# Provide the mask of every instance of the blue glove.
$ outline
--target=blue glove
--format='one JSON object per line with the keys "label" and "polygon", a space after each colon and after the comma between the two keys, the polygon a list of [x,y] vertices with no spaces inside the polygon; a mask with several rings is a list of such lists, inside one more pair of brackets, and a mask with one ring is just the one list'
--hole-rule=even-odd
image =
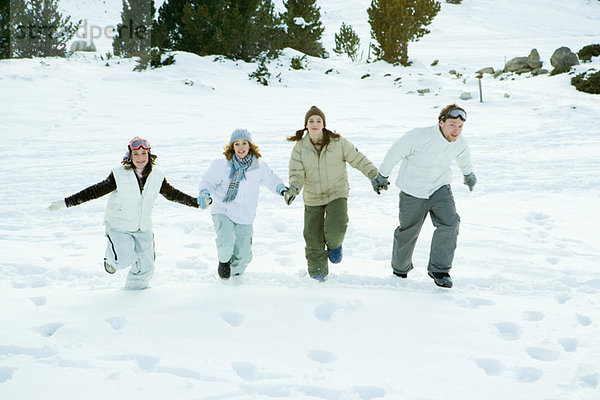
{"label": "blue glove", "polygon": [[283,196],[284,192],[285,192],[289,189],[283,184],[279,184],[276,189],[276,191],[279,195]]}
{"label": "blue glove", "polygon": [[466,175],[464,175],[464,184],[468,186],[471,193],[477,181],[477,179],[474,173],[472,171],[470,174]]}
{"label": "blue glove", "polygon": [[197,199],[198,204],[201,209],[206,209],[211,203],[212,205],[212,199],[208,190],[204,189],[202,190],[201,190]]}
{"label": "blue glove", "polygon": [[379,195],[381,190],[388,190],[388,185],[391,183],[388,181],[388,177],[386,177],[382,176],[378,171],[378,174],[371,181],[373,188],[374,191]]}

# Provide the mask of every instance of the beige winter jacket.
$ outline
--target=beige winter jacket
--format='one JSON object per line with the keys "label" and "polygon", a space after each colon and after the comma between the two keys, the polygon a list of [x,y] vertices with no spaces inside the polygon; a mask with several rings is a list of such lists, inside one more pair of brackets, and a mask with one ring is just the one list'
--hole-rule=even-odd
{"label": "beige winter jacket", "polygon": [[346,166],[346,162],[361,172],[370,179],[374,178],[378,172],[377,168],[349,141],[343,137],[332,139],[329,144],[318,154],[307,133],[301,140],[297,142],[293,149],[289,165],[289,183],[299,190],[303,188],[303,196],[305,205],[310,206],[325,205],[338,198],[347,198],[349,193],[349,184]]}

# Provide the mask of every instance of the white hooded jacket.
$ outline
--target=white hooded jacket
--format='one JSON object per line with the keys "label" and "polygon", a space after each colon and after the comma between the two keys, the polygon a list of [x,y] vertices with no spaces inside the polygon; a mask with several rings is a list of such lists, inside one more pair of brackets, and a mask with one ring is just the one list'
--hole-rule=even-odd
{"label": "white hooded jacket", "polygon": [[264,185],[273,192],[278,194],[276,190],[279,185],[283,184],[281,179],[271,170],[267,164],[259,159],[254,159],[251,165],[245,172],[245,178],[240,181],[236,197],[230,202],[224,202],[230,182],[231,162],[223,158],[213,161],[209,169],[205,174],[200,185],[200,191],[206,189],[210,194],[213,202],[210,208],[211,214],[224,214],[234,222],[240,224],[252,224],[256,214],[260,184]]}

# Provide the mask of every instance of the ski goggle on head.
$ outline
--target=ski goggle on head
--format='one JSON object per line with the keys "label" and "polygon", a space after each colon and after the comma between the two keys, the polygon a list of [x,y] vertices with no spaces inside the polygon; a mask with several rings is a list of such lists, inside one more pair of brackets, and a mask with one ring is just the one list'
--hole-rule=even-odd
{"label": "ski goggle on head", "polygon": [[134,138],[129,144],[129,148],[132,150],[137,150],[141,148],[148,150],[150,149],[150,144],[147,140],[139,138]]}
{"label": "ski goggle on head", "polygon": [[451,109],[448,111],[443,115],[442,114],[441,120],[444,121],[449,118],[455,119],[459,117],[462,121],[466,121],[466,113],[464,110],[460,109]]}

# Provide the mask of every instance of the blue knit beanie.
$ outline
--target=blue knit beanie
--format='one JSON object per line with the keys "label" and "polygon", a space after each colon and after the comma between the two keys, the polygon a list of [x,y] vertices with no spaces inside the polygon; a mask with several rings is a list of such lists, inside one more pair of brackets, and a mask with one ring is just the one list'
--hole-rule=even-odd
{"label": "blue knit beanie", "polygon": [[250,143],[252,143],[252,139],[251,135],[249,131],[245,129],[235,129],[232,133],[230,139],[230,143],[232,143],[238,140],[245,140]]}

